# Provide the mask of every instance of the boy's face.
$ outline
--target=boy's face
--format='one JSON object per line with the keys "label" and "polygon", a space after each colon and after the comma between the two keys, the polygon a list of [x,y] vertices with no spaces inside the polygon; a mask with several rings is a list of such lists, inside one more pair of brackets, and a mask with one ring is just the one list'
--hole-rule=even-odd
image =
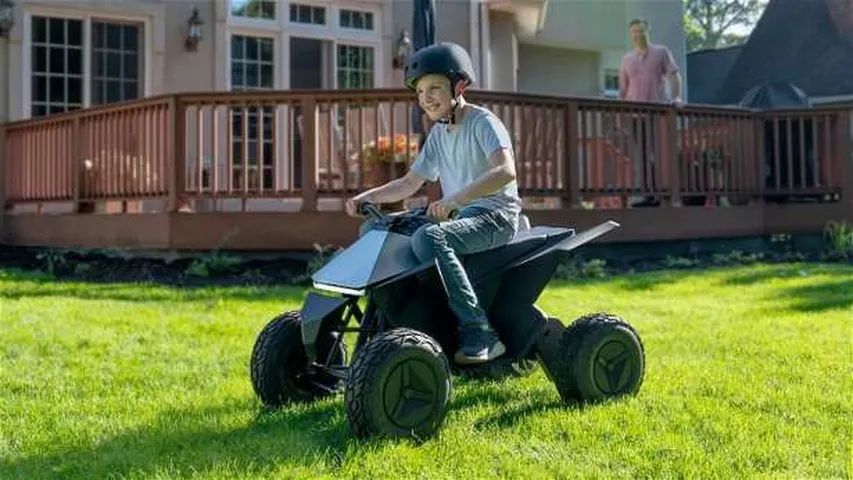
{"label": "boy's face", "polygon": [[452,98],[450,81],[446,76],[435,74],[423,76],[416,82],[416,89],[419,105],[427,114],[431,120],[435,121],[448,115],[452,107]]}

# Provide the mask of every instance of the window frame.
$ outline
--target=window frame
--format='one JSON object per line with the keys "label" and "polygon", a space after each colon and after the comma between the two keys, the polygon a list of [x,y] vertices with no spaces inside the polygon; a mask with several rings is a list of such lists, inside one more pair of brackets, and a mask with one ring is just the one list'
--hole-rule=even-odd
{"label": "window frame", "polygon": [[30,5],[25,4],[23,27],[21,61],[21,74],[22,118],[31,120],[33,111],[32,100],[32,43],[32,18],[36,16],[79,20],[83,21],[82,74],[83,80],[82,105],[83,109],[92,107],[92,27],[93,20],[109,22],[137,23],[142,25],[142,70],[140,80],[143,84],[140,94],[140,99],[152,95],[153,75],[153,62],[155,13],[129,12],[118,13],[104,9],[85,9],[69,7],[50,7]]}

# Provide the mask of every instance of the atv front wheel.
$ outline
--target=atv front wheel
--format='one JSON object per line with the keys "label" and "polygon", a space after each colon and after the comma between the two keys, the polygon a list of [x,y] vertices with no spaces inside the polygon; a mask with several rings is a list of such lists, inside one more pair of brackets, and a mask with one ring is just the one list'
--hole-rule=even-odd
{"label": "atv front wheel", "polygon": [[600,401],[625,395],[634,395],[640,390],[644,377],[645,360],[643,344],[634,328],[617,316],[604,313],[585,315],[571,324],[562,334],[554,381],[562,399],[567,402],[595,403]]}
{"label": "atv front wheel", "polygon": [[[250,374],[254,391],[266,406],[274,408],[290,402],[309,402],[328,395],[334,391],[339,381],[332,376],[321,372],[309,372],[306,352],[302,342],[300,312],[291,310],[271,320],[259,334],[252,352]],[[345,361],[345,348],[342,341],[333,364],[342,366]],[[321,357],[323,361],[333,342],[331,336]]]}
{"label": "atv front wheel", "polygon": [[378,335],[369,341],[356,355],[351,366],[345,389],[345,400],[347,417],[353,433],[358,437],[377,435],[392,437],[409,437],[424,439],[433,436],[443,423],[448,406],[451,389],[449,362],[437,342],[423,333],[409,328],[395,328]]}

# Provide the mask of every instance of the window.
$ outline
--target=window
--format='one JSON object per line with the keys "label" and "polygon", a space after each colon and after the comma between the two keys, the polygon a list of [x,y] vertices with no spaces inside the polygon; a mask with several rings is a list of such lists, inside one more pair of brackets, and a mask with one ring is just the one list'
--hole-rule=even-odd
{"label": "window", "polygon": [[325,8],[321,7],[297,4],[290,4],[290,22],[317,25],[326,25],[326,12]]}
{"label": "window", "polygon": [[342,28],[348,28],[373,31],[374,27],[374,22],[373,13],[360,11],[341,9],[339,17],[339,23]]}
{"label": "window", "polygon": [[240,90],[265,89],[274,88],[274,42],[272,38],[237,35],[233,35],[231,39],[231,89]]}
{"label": "window", "polygon": [[33,17],[31,35],[32,40],[31,55],[32,66],[31,81],[31,94],[32,116],[42,116],[83,108],[83,20],[40,17]]}
{"label": "window", "polygon": [[[142,24],[104,20],[87,20],[41,16],[32,16],[30,40],[31,46],[31,83],[30,94],[31,116],[36,117],[78,109],[86,106],[85,98],[90,98],[89,105],[95,105],[137,99],[143,95],[143,60],[142,56],[143,28]],[[84,68],[84,59],[89,56],[90,69]],[[89,38],[85,39],[86,22],[89,22]]]}
{"label": "window", "polygon": [[370,89],[374,88],[374,47],[369,47],[339,44],[337,50],[338,89]]}
{"label": "window", "polygon": [[230,10],[232,15],[238,17],[252,18],[268,20],[274,20],[276,17],[276,0],[230,0]]}
{"label": "window", "polygon": [[[232,137],[232,155],[233,163],[231,175],[232,189],[242,189],[245,181],[250,189],[258,189],[260,185],[265,189],[273,189],[274,141],[274,116],[272,107],[234,108],[231,113]],[[275,87],[273,71],[274,65],[274,40],[270,38],[239,35],[232,35],[231,40],[231,90],[239,91],[270,89]],[[248,179],[244,175],[243,168],[244,158],[248,169]]]}
{"label": "window", "polygon": [[141,96],[141,84],[139,76],[141,58],[139,54],[139,46],[141,42],[141,28],[137,25],[94,21],[92,27],[92,104],[99,104],[137,99]]}
{"label": "window", "polygon": [[604,72],[604,88],[605,96],[617,96],[620,88],[620,82],[619,71],[614,69],[606,69]]}

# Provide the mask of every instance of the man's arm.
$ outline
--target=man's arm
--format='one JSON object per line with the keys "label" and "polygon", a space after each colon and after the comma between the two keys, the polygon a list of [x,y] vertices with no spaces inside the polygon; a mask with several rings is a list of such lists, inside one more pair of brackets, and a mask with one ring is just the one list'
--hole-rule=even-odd
{"label": "man's arm", "polygon": [[489,158],[489,169],[475,181],[452,197],[451,201],[460,205],[464,205],[474,200],[494,193],[508,183],[516,179],[515,161],[510,149],[506,148],[500,148],[492,153]]}
{"label": "man's arm", "polygon": [[620,66],[619,94],[619,98],[624,100],[627,96],[628,89],[629,83],[629,78],[627,74],[627,70],[624,58]]}
{"label": "man's arm", "polygon": [[680,73],[676,71],[666,76],[669,86],[673,100],[681,101],[681,89],[682,79]]}
{"label": "man's arm", "polygon": [[425,183],[425,179],[418,174],[414,170],[409,170],[404,177],[393,180],[382,185],[366,191],[356,196],[354,200],[363,201],[368,201],[374,203],[393,203],[401,201],[414,195],[421,187]]}
{"label": "man's arm", "polygon": [[663,69],[665,77],[669,86],[672,98],[675,101],[681,101],[681,96],[682,78],[679,70],[672,53],[667,47],[664,47],[665,51]]}

